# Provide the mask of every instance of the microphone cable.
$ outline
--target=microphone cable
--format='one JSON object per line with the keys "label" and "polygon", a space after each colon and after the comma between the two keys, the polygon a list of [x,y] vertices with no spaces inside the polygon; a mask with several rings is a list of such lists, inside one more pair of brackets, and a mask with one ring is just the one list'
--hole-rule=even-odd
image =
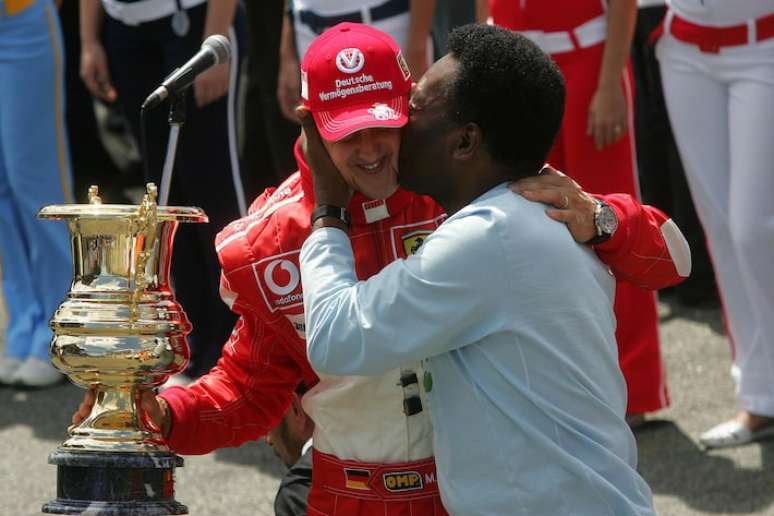
{"label": "microphone cable", "polygon": [[147,141],[147,127],[146,129],[147,122],[146,111],[145,107],[141,107],[140,112],[140,150],[141,158],[143,163],[144,179],[146,183],[150,181],[151,178],[149,168],[148,144]]}

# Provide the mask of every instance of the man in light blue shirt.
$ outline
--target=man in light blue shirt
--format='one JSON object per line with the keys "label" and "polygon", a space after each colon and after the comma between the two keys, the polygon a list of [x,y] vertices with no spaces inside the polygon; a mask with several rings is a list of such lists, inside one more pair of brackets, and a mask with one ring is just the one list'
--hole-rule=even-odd
{"label": "man in light blue shirt", "polygon": [[318,217],[301,253],[301,273],[304,286],[308,357],[321,374],[374,375],[424,358],[423,394],[433,422],[438,481],[446,510],[455,515],[653,515],[651,491],[636,471],[636,445],[625,420],[626,390],[617,362],[612,278],[591,251],[576,244],[563,226],[545,217],[543,207],[509,193],[507,182],[539,172],[562,120],[564,91],[561,75],[549,58],[525,38],[504,29],[478,25],[456,30],[449,39],[450,52],[427,72],[411,97],[412,116],[401,141],[400,178],[405,187],[434,197],[450,216],[411,258],[390,264],[366,282],[357,282],[346,223],[334,215],[347,203],[349,191],[328,158],[309,114],[301,113],[314,180]]}

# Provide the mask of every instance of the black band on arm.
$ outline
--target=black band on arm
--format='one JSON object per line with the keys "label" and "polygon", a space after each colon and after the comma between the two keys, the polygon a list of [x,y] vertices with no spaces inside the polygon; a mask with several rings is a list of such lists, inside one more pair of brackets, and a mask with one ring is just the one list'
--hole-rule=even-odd
{"label": "black band on arm", "polygon": [[332,217],[342,221],[348,228],[351,224],[351,218],[348,209],[330,205],[321,205],[314,209],[311,216],[311,224],[314,225],[315,221],[324,217]]}

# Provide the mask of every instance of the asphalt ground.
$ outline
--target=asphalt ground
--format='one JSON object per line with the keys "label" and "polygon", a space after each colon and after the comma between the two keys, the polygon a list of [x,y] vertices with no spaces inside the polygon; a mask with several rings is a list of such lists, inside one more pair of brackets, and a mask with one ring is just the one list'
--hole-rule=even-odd
{"label": "asphalt ground", "polygon": [[[722,330],[721,315],[717,309],[698,310],[662,303],[660,307],[662,345],[672,400],[670,408],[654,415],[636,434],[639,447],[639,470],[653,490],[658,514],[672,516],[703,515],[774,515],[774,440],[734,449],[704,452],[695,439],[704,429],[734,414],[733,386],[729,375],[730,349]],[[47,464],[47,457],[65,437],[69,420],[82,395],[82,391],[69,383],[48,390],[26,391],[0,387],[0,516],[40,514],[41,505],[56,495],[56,467]],[[204,456],[186,457],[184,467],[177,470],[177,499],[188,506],[193,515],[242,516],[273,514],[272,501],[284,468],[264,443],[253,442],[236,449],[226,449]]]}

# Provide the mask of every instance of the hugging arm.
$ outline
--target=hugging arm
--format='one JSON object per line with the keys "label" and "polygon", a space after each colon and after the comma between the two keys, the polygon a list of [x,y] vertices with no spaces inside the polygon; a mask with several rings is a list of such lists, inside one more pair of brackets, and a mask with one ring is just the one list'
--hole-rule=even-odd
{"label": "hugging arm", "polygon": [[512,184],[511,189],[528,199],[550,205],[546,211],[548,216],[566,224],[574,239],[580,243],[586,243],[596,235],[594,216],[597,198],[611,207],[618,220],[618,228],[608,241],[594,246],[597,255],[611,270],[618,280],[625,281],[646,289],[657,290],[680,283],[689,275],[691,268],[690,248],[677,225],[665,214],[654,207],[642,204],[630,195],[623,194],[593,195],[586,192],[573,179],[547,166],[540,175],[526,178]]}

